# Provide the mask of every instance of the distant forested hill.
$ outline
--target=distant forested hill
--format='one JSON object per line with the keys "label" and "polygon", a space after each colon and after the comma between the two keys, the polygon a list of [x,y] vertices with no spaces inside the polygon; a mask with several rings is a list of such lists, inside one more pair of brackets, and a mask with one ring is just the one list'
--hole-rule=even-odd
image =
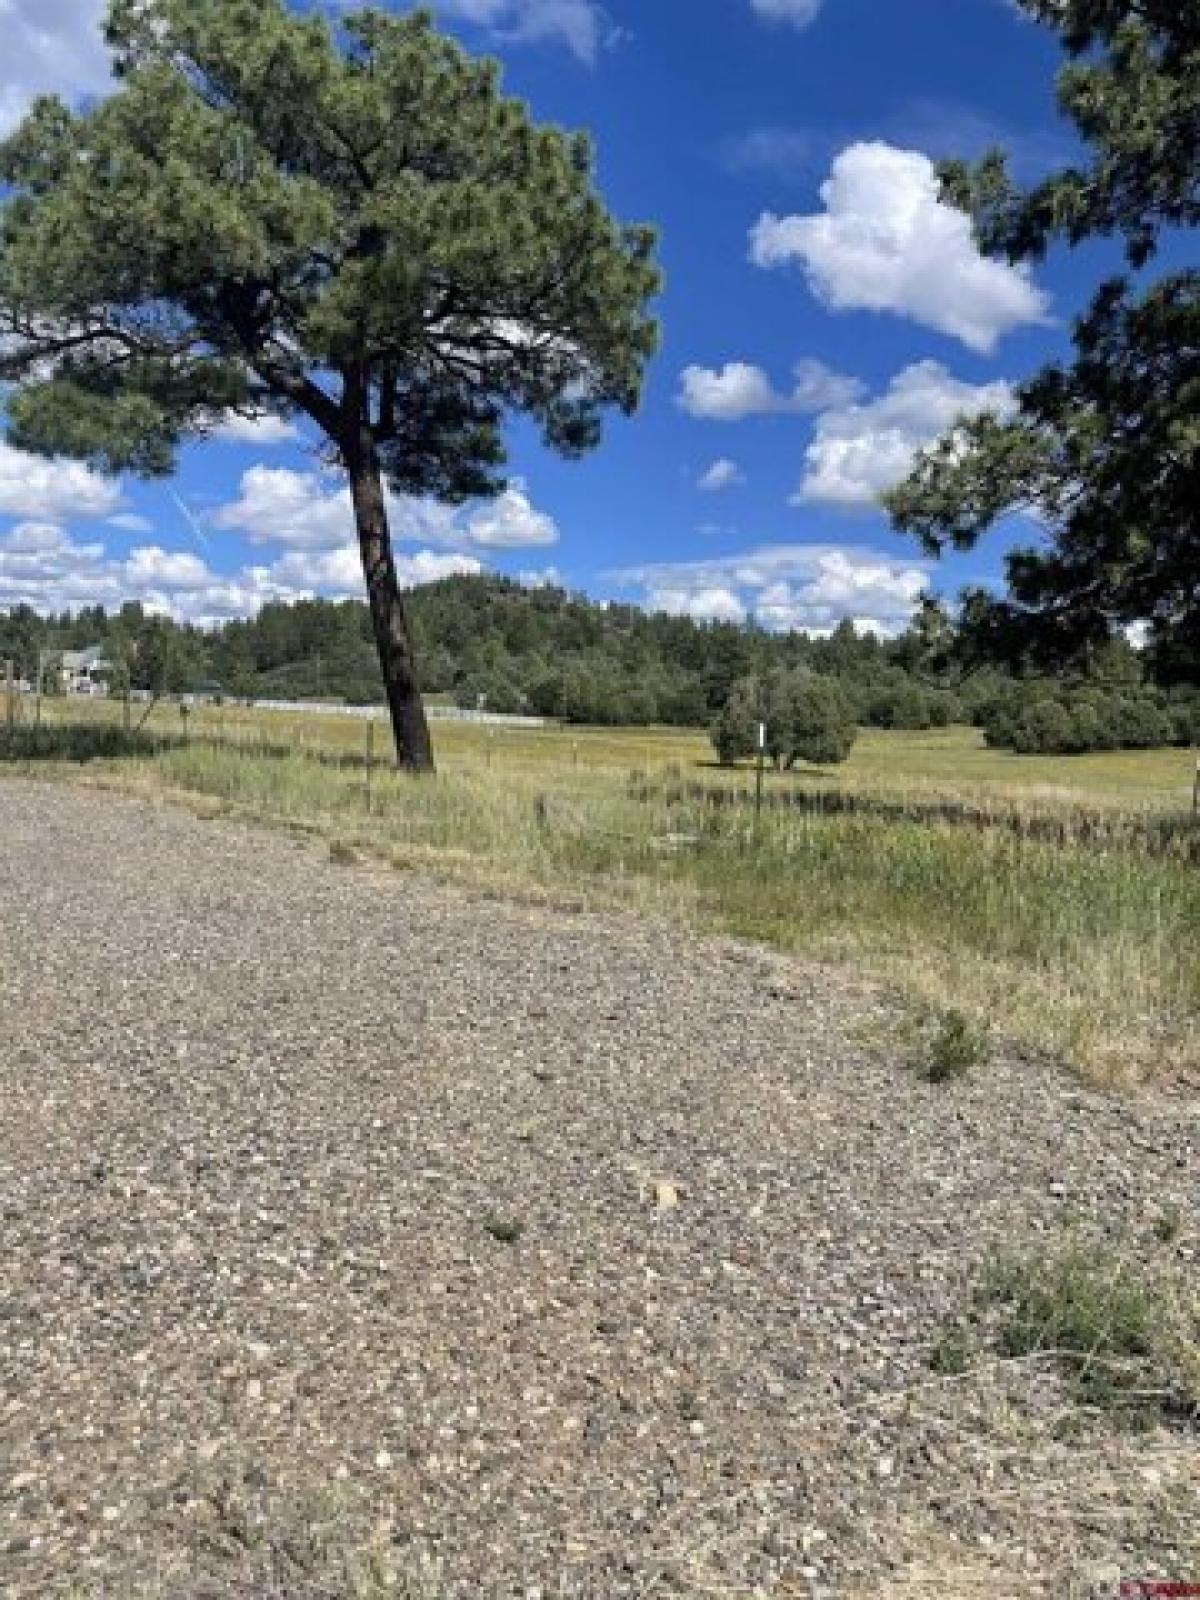
{"label": "distant forested hill", "polygon": [[[420,588],[409,596],[426,692],[499,711],[521,711],[591,723],[708,725],[738,678],[799,666],[838,678],[849,691],[860,721],[881,727],[924,728],[959,720],[983,720],[983,708],[1011,700],[1015,681],[991,670],[942,680],[930,672],[926,643],[918,629],[888,642],[845,623],[825,639],[645,612],[631,605],[599,604],[556,588],[529,588],[496,576],[458,576]],[[382,699],[367,610],[361,602],[313,600],[266,606],[254,619],[234,621],[212,631],[175,625],[129,604],[113,615],[96,608],[47,619],[24,607],[0,615],[0,657],[14,656],[20,675],[34,677],[38,652],[98,645],[135,685],[179,692],[207,688],[235,696],[342,699],[366,704]],[[1127,691],[1144,683],[1145,663],[1123,643],[1110,646],[1097,674]]]}

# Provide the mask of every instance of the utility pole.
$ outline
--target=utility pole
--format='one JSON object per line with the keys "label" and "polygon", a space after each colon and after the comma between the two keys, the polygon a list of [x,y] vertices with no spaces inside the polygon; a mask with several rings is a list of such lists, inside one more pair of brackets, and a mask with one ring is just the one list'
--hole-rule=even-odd
{"label": "utility pole", "polygon": [[10,736],[14,729],[16,720],[16,687],[14,662],[12,658],[7,658],[5,663],[6,675],[6,725]]}

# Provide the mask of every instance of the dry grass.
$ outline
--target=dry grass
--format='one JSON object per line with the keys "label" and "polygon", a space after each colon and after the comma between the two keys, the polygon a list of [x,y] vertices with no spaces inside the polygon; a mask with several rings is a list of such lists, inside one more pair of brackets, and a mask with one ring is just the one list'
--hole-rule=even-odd
{"label": "dry grass", "polygon": [[[1057,1056],[1107,1084],[1159,1078],[1196,1069],[1196,1023],[1200,1016],[1200,883],[1194,864],[1138,848],[1147,818],[1174,818],[1184,846],[1192,759],[1182,750],[1051,759],[988,751],[974,730],[954,729],[927,735],[866,733],[844,769],[769,780],[776,791],[795,785],[913,804],[912,817],[771,812],[757,828],[748,807],[713,808],[692,795],[694,785],[747,787],[749,774],[717,772],[701,734],[668,730],[517,729],[438,724],[438,779],[416,785],[379,765],[367,779],[365,724],[355,719],[210,709],[193,711],[185,747],[177,711],[161,706],[145,726],[166,738],[163,749],[88,764],[90,780],[164,795],[325,836],[338,857],[373,856],[397,868],[427,871],[503,894],[594,906],[624,906],[825,958],[853,960],[931,1008],[950,1009]],[[1124,815],[1132,819],[1122,847],[1053,845],[1011,823],[1029,817],[1095,818],[1116,838]],[[927,819],[919,810],[932,796],[970,802],[979,813],[970,828]],[[46,714],[112,722],[117,707],[58,704]]]}

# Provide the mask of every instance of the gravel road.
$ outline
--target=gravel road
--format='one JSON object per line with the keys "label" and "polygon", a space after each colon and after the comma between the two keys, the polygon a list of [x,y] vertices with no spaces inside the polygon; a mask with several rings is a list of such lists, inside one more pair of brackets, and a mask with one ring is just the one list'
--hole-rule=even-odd
{"label": "gravel road", "polygon": [[[1064,1595],[1106,1575],[1200,1577],[1200,1482],[1195,1435],[1164,1429],[1130,1439],[1067,1411],[1061,1390],[1035,1370],[996,1366],[957,1382],[934,1379],[927,1352],[997,1243],[1024,1246],[1081,1229],[1194,1259],[1200,1115],[1185,1099],[1119,1104],[1003,1051],[974,1081],[926,1085],[886,1045],[889,1004],[852,975],[634,920],[531,909],[330,858],[313,844],[97,792],[0,779],[0,1376],[0,1590],[5,1596],[132,1595],[184,1565],[238,1544],[239,1519],[339,1506],[347,1529],[369,1530],[386,1568],[439,1596]],[[1185,1219],[1177,1241],[1153,1243],[1153,1222],[1171,1206]]]}

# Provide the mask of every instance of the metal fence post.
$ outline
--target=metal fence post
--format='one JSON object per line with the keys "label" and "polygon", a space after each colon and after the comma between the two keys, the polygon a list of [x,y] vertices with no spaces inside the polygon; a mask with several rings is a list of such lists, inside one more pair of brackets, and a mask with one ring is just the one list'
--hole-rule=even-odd
{"label": "metal fence post", "polygon": [[755,835],[757,840],[760,831],[763,802],[764,762],[766,738],[766,725],[760,721],[757,732],[755,803]]}

